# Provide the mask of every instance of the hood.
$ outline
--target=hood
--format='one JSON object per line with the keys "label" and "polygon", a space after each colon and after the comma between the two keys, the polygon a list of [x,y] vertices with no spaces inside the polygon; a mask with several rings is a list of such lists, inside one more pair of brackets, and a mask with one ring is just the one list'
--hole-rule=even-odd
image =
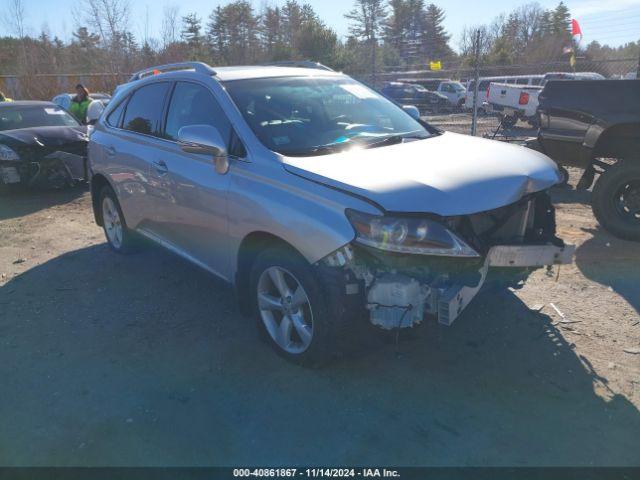
{"label": "hood", "polygon": [[53,126],[51,127],[38,127],[10,130],[0,132],[0,142],[10,146],[39,146],[49,148],[56,148],[71,143],[84,141],[88,141],[87,135],[87,128],[82,126]]}
{"label": "hood", "polygon": [[528,194],[546,189],[559,182],[560,175],[554,162],[539,152],[502,142],[447,132],[431,138],[378,148],[346,151],[337,154],[311,157],[284,157],[285,169],[300,176],[370,199],[389,212],[431,213],[443,216],[465,215],[491,210],[513,203]]}

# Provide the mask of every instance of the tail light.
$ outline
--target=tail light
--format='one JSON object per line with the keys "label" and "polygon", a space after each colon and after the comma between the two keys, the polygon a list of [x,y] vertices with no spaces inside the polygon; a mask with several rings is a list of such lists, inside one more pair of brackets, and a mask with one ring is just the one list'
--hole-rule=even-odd
{"label": "tail light", "polygon": [[519,101],[519,105],[524,105],[528,104],[529,100],[529,93],[525,92],[521,92],[520,94]]}
{"label": "tail light", "polygon": [[491,86],[487,87],[486,94],[486,99],[489,100],[490,92],[490,87]]}

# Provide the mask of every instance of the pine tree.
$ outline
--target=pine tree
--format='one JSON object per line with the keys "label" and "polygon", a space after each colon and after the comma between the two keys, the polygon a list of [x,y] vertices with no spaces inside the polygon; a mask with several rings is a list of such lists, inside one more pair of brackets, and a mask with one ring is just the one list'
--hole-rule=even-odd
{"label": "pine tree", "polygon": [[404,53],[407,37],[407,27],[409,23],[410,13],[407,0],[389,0],[389,6],[391,10],[388,18],[385,24],[384,31],[384,43],[391,46],[403,60],[405,57]]}
{"label": "pine tree", "polygon": [[189,56],[191,60],[201,60],[204,40],[202,36],[202,27],[201,20],[196,13],[190,13],[182,18],[183,26],[181,33],[181,37],[187,44],[189,51]]}
{"label": "pine tree", "polygon": [[345,17],[352,22],[349,28],[350,33],[357,39],[361,39],[368,45],[371,62],[371,71],[372,77],[371,81],[375,82],[376,65],[378,41],[378,37],[383,31],[386,21],[387,14],[383,0],[356,0],[354,7]]}
{"label": "pine tree", "polygon": [[561,1],[555,9],[551,13],[551,27],[552,33],[557,34],[569,34],[570,30],[571,19],[571,15],[567,6]]}
{"label": "pine tree", "polygon": [[453,52],[448,43],[450,38],[443,25],[445,14],[443,10],[434,4],[429,4],[426,9],[425,16],[424,52],[427,56],[427,60],[440,60],[452,56]]}

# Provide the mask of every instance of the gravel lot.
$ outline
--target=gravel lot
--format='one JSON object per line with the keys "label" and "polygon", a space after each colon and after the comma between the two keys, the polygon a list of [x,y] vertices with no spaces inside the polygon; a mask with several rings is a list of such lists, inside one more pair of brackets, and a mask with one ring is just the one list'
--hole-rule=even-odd
{"label": "gravel lot", "polygon": [[[429,322],[394,345],[381,339],[368,339],[354,356],[315,371],[286,364],[259,340],[252,322],[238,314],[230,288],[173,255],[154,247],[126,258],[108,250],[101,231],[93,222],[88,191],[78,189],[69,191],[22,193],[0,198],[0,465],[302,465],[640,465],[637,442],[640,426],[640,355],[631,353],[640,347],[640,245],[617,240],[598,228],[587,205],[589,193],[565,189],[555,190],[560,235],[579,246],[574,264],[552,272],[538,271],[521,291],[482,292],[450,329]],[[548,303],[553,302],[571,323],[563,323]]]}

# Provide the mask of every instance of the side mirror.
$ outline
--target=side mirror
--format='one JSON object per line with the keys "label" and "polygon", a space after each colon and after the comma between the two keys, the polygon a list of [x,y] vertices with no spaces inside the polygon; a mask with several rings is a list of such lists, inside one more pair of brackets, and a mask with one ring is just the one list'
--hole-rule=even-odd
{"label": "side mirror", "polygon": [[211,155],[214,161],[216,172],[222,174],[226,174],[229,169],[229,163],[226,148],[226,144],[219,132],[217,128],[209,125],[188,125],[180,129],[178,133],[178,142],[182,150],[188,153]]}
{"label": "side mirror", "polygon": [[105,108],[102,102],[97,100],[93,100],[89,105],[87,109],[87,116],[86,120],[88,125],[94,125],[98,120],[103,112]]}
{"label": "side mirror", "polygon": [[403,110],[416,120],[420,120],[420,114],[419,110],[416,106],[412,105],[403,105],[402,108]]}

